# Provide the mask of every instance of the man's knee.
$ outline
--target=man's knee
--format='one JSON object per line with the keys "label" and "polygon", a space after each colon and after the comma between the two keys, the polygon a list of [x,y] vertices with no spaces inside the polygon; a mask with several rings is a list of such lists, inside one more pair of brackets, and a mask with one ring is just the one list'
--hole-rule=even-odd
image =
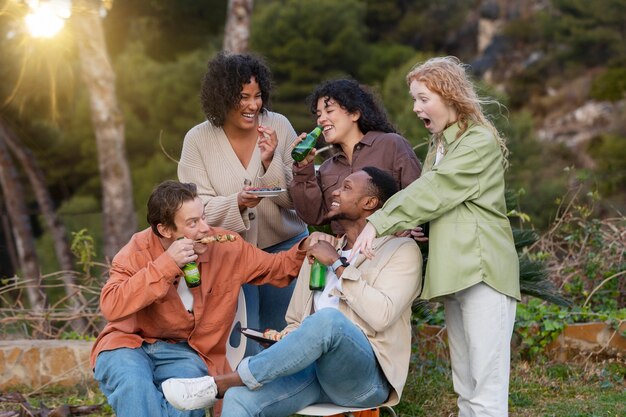
{"label": "man's knee", "polygon": [[346,324],[347,320],[345,316],[339,310],[332,308],[325,308],[318,311],[314,314],[308,317],[307,319],[312,320],[315,324],[316,328],[331,330],[341,329]]}

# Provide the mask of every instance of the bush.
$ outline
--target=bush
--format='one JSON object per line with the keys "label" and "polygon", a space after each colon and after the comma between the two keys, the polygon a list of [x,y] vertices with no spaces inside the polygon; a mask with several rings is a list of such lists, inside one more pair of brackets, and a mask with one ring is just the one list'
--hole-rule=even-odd
{"label": "bush", "polygon": [[619,68],[609,68],[593,80],[590,95],[593,99],[601,100],[618,101],[623,99],[626,93],[626,68],[621,67]]}

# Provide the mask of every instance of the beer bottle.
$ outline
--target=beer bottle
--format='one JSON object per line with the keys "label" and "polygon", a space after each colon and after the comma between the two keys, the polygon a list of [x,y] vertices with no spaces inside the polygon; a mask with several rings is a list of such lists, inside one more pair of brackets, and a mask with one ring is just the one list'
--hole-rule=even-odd
{"label": "beer bottle", "polygon": [[323,291],[325,287],[326,282],[326,278],[327,266],[316,259],[315,260],[311,267],[310,276],[309,288],[313,291]]}
{"label": "beer bottle", "polygon": [[192,261],[183,266],[184,278],[188,288],[193,288],[199,286],[201,282],[201,279],[199,269],[197,263]]}
{"label": "beer bottle", "polygon": [[[199,286],[201,281],[201,278],[198,266],[196,262],[192,261],[184,265],[182,269],[184,273],[184,277],[186,284],[189,288],[193,288]],[[183,237],[179,237],[177,240],[183,239]]]}
{"label": "beer bottle", "polygon": [[300,162],[306,158],[309,153],[316,145],[317,140],[320,135],[322,131],[322,126],[317,126],[314,130],[309,133],[304,139],[295,146],[291,153],[292,157],[296,162]]}

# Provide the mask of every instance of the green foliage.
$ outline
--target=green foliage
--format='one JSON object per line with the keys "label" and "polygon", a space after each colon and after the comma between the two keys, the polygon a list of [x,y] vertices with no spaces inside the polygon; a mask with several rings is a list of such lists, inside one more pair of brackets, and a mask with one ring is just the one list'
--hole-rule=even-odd
{"label": "green foliage", "polygon": [[513,190],[524,190],[525,197],[521,201],[523,212],[529,215],[535,227],[539,229],[545,229],[553,219],[556,200],[566,192],[568,182],[566,177],[563,173],[569,158],[569,152],[560,146],[544,142],[541,143],[536,139],[532,117],[528,112],[513,113],[509,118],[509,123],[500,129],[507,140],[510,167],[506,174],[507,187]]}
{"label": "green foliage", "polygon": [[388,40],[411,46],[417,50],[438,53],[445,50],[464,59],[471,57],[471,51],[475,51],[475,44],[476,34],[472,34],[472,29],[466,25],[467,16],[476,6],[474,0],[441,0],[436,2],[425,0],[414,0],[409,2],[397,2],[402,14],[392,31],[387,36]]}
{"label": "green foliage", "polygon": [[127,50],[119,56],[116,65],[120,98],[126,119],[127,148],[130,162],[134,191],[135,204],[140,225],[146,225],[145,216],[145,207],[147,199],[155,186],[164,180],[176,178],[177,161],[180,155],[183,139],[188,130],[205,120],[198,98],[201,80],[204,74],[207,60],[211,58],[213,51],[197,50],[191,53],[179,55],[177,59],[169,62],[158,62],[146,56],[141,45],[136,43],[128,46]]}
{"label": "green foliage", "polygon": [[[512,44],[534,57],[523,64],[524,68],[509,83],[507,89],[512,99],[512,105],[517,108],[528,104],[531,98],[544,95],[546,85],[553,83],[562,84],[583,74],[590,68],[607,65],[613,68],[623,68],[626,63],[626,34],[623,29],[623,23],[626,18],[626,3],[622,0],[599,0],[594,2],[592,7],[589,2],[578,0],[552,0],[550,5],[527,18],[513,19],[508,23],[505,32]],[[619,94],[600,85],[596,94]]]}
{"label": "green foliage", "polygon": [[520,338],[521,343],[519,352],[522,357],[533,358],[543,355],[546,347],[560,335],[567,324],[593,321],[598,322],[618,322],[626,319],[626,309],[607,311],[598,313],[586,308],[576,306],[570,307],[565,307],[554,304],[546,304],[537,298],[531,298],[526,304],[518,303],[515,327],[515,332]]}
{"label": "green foliage", "polygon": [[567,208],[559,214],[557,223],[542,240],[539,254],[549,261],[550,269],[554,271],[553,280],[561,286],[565,295],[577,305],[585,305],[596,311],[606,311],[626,307],[626,280],[623,275],[626,268],[626,261],[624,257],[626,246],[623,237],[626,220],[623,216],[601,220],[594,216],[594,204],[599,198],[598,194],[590,192],[585,195],[578,194],[582,189],[582,185],[575,194],[564,200]]}
{"label": "green foliage", "polygon": [[311,92],[316,84],[325,79],[343,75],[356,76],[365,46],[365,28],[363,24],[365,13],[365,4],[356,0],[347,0],[340,2],[329,0],[309,1],[287,0],[279,2],[272,2],[256,10],[252,20],[251,37],[253,50],[260,52],[268,59],[277,82],[280,99],[288,101],[304,97]]}
{"label": "green foliage", "polygon": [[418,53],[404,62],[400,67],[390,70],[382,85],[381,90],[382,98],[390,117],[400,132],[413,146],[419,158],[423,161],[426,154],[429,134],[421,122],[412,111],[412,102],[406,82],[406,75],[410,70],[414,66],[418,63],[427,60],[430,56],[420,53]]}
{"label": "green foliage", "polygon": [[84,274],[89,277],[91,275],[90,271],[95,255],[93,236],[89,235],[87,229],[83,229],[72,233],[73,238],[70,248],[72,252],[78,259],[78,264],[82,265]]}
{"label": "green foliage", "polygon": [[[314,122],[304,101],[317,85],[324,80],[349,76],[359,80],[362,66],[371,54],[381,57],[376,51],[371,53],[366,43],[365,4],[357,0],[348,0],[339,2],[332,0],[308,1],[294,0],[264,2],[258,5],[252,17],[251,38],[251,49],[266,57],[274,75],[277,86],[273,94],[274,109],[288,117],[298,132],[308,130]],[[401,47],[395,47],[384,57],[386,65],[392,65],[405,50]],[[363,75],[370,77],[380,76],[387,68],[379,63],[380,67],[375,72],[369,65],[363,69]]]}
{"label": "green foliage", "polygon": [[568,306],[572,304],[567,298],[563,297],[555,287],[554,283],[549,278],[549,274],[545,264],[542,260],[533,259],[526,255],[521,255],[519,259],[520,275],[520,290],[523,295],[530,295],[542,299],[560,306]]}
{"label": "green foliage", "polygon": [[388,73],[390,68],[395,68],[403,64],[414,57],[415,51],[410,47],[398,44],[382,43],[377,43],[369,46],[365,52],[365,55],[361,58],[362,62],[358,70],[358,78],[360,82],[367,84],[372,84],[379,83],[384,80]]}
{"label": "green foliage", "polygon": [[618,101],[624,99],[626,92],[626,67],[617,67],[615,68],[608,68],[599,75],[593,81],[590,93],[590,97],[599,100]]}
{"label": "green foliage", "polygon": [[148,1],[140,0],[115,1],[104,22],[107,36],[107,44],[112,55],[116,56],[124,50],[128,44],[139,40],[145,45],[146,53],[153,59],[160,61],[167,61],[174,60],[181,55],[202,48],[212,38],[221,38],[225,23],[227,2],[222,0],[152,0]]}
{"label": "green foliage", "polygon": [[581,0],[552,0],[555,10],[555,18],[552,23],[555,27],[555,41],[567,46],[561,52],[563,58],[589,65],[623,64],[626,57],[626,34],[623,29],[624,22],[626,18],[626,3],[622,0],[596,0],[591,8],[589,3]]}
{"label": "green foliage", "polygon": [[93,342],[96,338],[95,336],[82,334],[75,331],[67,331],[69,332],[64,332],[60,335],[59,339],[62,340],[80,340]]}
{"label": "green foliage", "polygon": [[598,190],[602,196],[607,197],[616,195],[624,191],[624,186],[626,183],[626,136],[620,136],[612,134],[606,134],[592,140],[588,150],[596,163],[594,170],[595,177],[598,185]]}

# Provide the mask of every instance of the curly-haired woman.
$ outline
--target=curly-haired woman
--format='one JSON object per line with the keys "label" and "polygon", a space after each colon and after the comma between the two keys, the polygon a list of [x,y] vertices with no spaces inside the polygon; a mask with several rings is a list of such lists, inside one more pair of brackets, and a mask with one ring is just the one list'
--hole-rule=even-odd
{"label": "curly-haired woman", "polygon": [[[293,164],[293,177],[289,189],[298,215],[310,225],[320,225],[328,223],[326,216],[332,204],[332,194],[347,176],[367,166],[374,166],[387,172],[393,176],[399,188],[404,188],[420,176],[421,166],[408,141],[398,134],[374,96],[368,89],[352,79],[339,79],[322,82],[307,99],[311,111],[317,118],[317,124],[323,127],[324,140],[337,151],[329,158],[323,162],[316,174],[313,164],[315,149],[302,161]],[[331,222],[331,227],[334,233],[338,234],[342,232],[337,222]],[[416,228],[413,232],[414,237],[422,237],[421,228]],[[303,133],[299,139],[305,138]]]}
{"label": "curly-haired woman", "polygon": [[[277,252],[289,248],[308,234],[306,224],[296,215],[288,192],[271,197],[260,197],[249,192],[250,187],[275,187],[286,188],[290,181],[292,160],[290,153],[296,134],[286,117],[268,110],[272,82],[270,70],[260,57],[248,54],[232,54],[221,52],[208,62],[208,69],[203,80],[200,94],[202,107],[208,120],[191,129],[185,136],[178,172],[179,181],[195,183],[205,206],[206,222],[211,225],[223,227],[239,233],[248,241],[269,252]],[[263,328],[284,328],[284,316],[294,287],[280,288],[265,285],[260,287],[246,286],[245,291],[249,326]],[[247,354],[255,352],[248,348]]]}

